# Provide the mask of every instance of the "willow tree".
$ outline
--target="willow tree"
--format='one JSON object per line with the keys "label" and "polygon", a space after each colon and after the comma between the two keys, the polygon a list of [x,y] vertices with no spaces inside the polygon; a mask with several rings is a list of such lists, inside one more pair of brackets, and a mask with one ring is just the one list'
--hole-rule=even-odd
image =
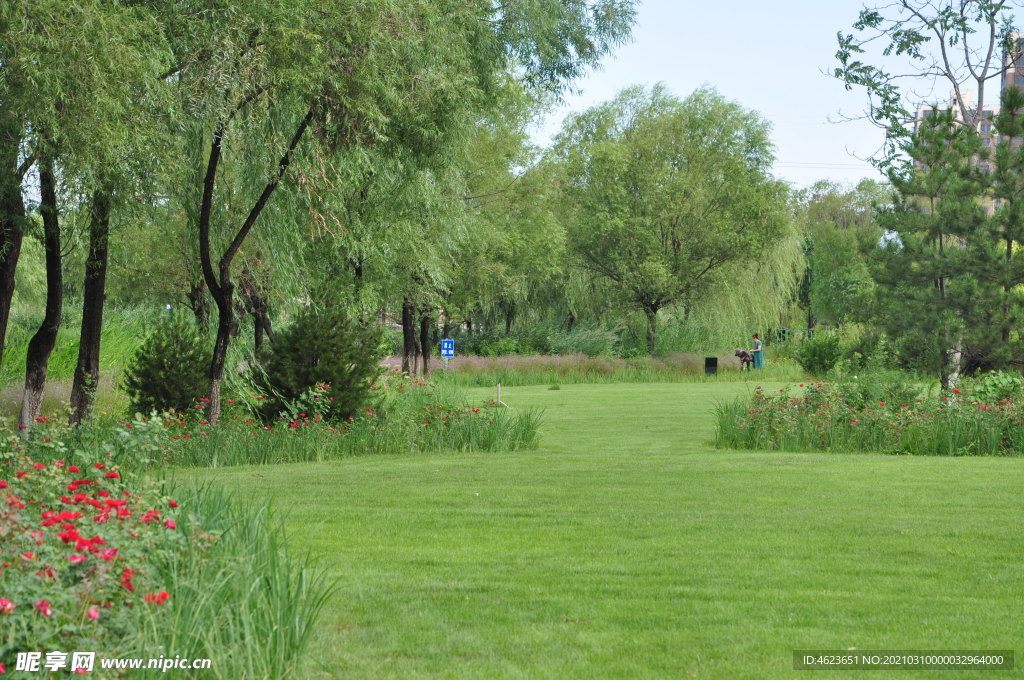
{"label": "willow tree", "polygon": [[[192,7],[169,2],[163,4],[168,25],[177,26],[179,75],[187,116],[206,138],[196,232],[203,278],[218,311],[217,336],[208,377],[212,416],[219,412],[221,385],[228,346],[235,327],[233,263],[278,188],[284,183],[317,182],[334,149],[374,145],[386,140],[429,156],[470,123],[468,113],[489,101],[498,75],[515,68],[535,87],[555,89],[594,63],[625,37],[633,18],[632,1],[545,0],[500,5],[430,0],[335,3],[328,13],[317,0],[292,0],[270,4],[253,0]],[[217,186],[223,169],[234,163],[245,165],[250,182],[228,195]]]}
{"label": "willow tree", "polygon": [[654,353],[658,312],[669,305],[700,300],[712,289],[718,274],[730,263],[756,260],[787,229],[786,188],[769,175],[773,158],[767,123],[757,115],[705,88],[680,101],[659,84],[649,92],[637,86],[622,91],[615,99],[571,118],[555,141],[553,160],[559,167],[568,244],[581,266],[613,283],[622,300],[647,316],[647,351]]}
{"label": "willow tree", "polygon": [[[0,267],[0,330],[5,330],[22,235],[23,208],[14,192],[21,194],[25,168],[34,161],[38,166],[38,192],[39,200],[46,265],[46,300],[42,323],[29,342],[20,423],[28,428],[37,416],[46,379],[48,359],[54,347],[63,315],[62,214],[93,203],[92,245],[87,277],[87,308],[83,323],[83,349],[75,379],[76,411],[84,414],[97,376],[102,306],[102,248],[96,248],[109,223],[112,177],[118,177],[130,157],[144,156],[134,142],[139,130],[138,102],[145,99],[167,64],[156,24],[143,13],[121,3],[100,0],[66,3],[55,0],[26,0],[0,5],[0,114],[6,167],[2,172],[4,252]],[[10,172],[17,151],[22,156],[16,172]]]}

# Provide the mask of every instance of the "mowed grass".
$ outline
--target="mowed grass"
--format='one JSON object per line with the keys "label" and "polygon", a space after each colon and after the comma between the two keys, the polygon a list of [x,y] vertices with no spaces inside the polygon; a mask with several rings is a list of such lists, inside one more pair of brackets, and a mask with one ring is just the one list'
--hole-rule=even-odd
{"label": "mowed grass", "polygon": [[[270,498],[285,514],[293,546],[309,550],[339,583],[305,664],[304,678],[753,678],[806,677],[809,671],[792,671],[793,649],[1013,649],[1024,663],[1021,617],[1024,587],[1024,459],[893,457],[870,455],[738,452],[712,449],[714,403],[752,389],[752,385],[685,383],[506,388],[502,398],[512,406],[545,408],[542,444],[538,451],[482,454],[428,454],[355,458],[334,463],[245,468],[204,473],[247,495]],[[854,677],[1021,677],[1020,671],[858,671]],[[814,677],[850,677],[848,672],[813,672]],[[473,398],[493,397],[492,390],[476,390]]]}

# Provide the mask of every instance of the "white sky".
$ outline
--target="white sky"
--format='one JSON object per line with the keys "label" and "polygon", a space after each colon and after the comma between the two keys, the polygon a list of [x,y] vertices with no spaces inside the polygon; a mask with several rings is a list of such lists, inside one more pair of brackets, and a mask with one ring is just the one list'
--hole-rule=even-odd
{"label": "white sky", "polygon": [[835,68],[836,32],[848,32],[863,4],[853,0],[740,0],[718,3],[693,0],[643,0],[631,44],[620,47],[612,57],[605,60],[604,67],[578,83],[580,94],[566,96],[566,105],[556,110],[534,136],[536,142],[545,146],[569,111],[580,111],[611,98],[628,85],[664,82],[677,96],[684,97],[703,84],[712,86],[725,96],[759,112],[774,124],[772,136],[776,149],[775,174],[800,188],[823,178],[852,184],[863,177],[882,178],[868,163],[858,159],[872,155],[883,142],[884,132],[866,122],[830,123],[840,118],[839,113],[860,114],[867,104],[863,90],[844,91],[843,84],[822,72]]}

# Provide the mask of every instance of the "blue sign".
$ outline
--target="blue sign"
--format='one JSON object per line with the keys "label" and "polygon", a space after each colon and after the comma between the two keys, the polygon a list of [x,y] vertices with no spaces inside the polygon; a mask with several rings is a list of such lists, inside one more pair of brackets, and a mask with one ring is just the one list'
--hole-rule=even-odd
{"label": "blue sign", "polygon": [[441,348],[440,352],[442,357],[447,358],[453,358],[455,355],[455,341],[452,339],[441,339]]}

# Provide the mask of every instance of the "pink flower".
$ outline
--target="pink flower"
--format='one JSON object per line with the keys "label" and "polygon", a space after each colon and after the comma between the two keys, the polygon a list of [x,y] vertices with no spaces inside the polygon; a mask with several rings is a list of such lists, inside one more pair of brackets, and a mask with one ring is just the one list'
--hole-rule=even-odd
{"label": "pink flower", "polygon": [[163,524],[166,528],[171,529],[176,529],[176,523],[171,519],[167,519]]}
{"label": "pink flower", "polygon": [[116,558],[118,552],[118,548],[108,548],[101,551],[100,555],[101,559],[109,562]]}
{"label": "pink flower", "polygon": [[16,609],[16,605],[10,600],[6,598],[0,598],[0,613],[5,614],[10,614]]}
{"label": "pink flower", "polygon": [[46,600],[41,600],[34,603],[36,608],[41,615],[49,617],[52,613],[52,610],[50,602]]}
{"label": "pink flower", "polygon": [[87,556],[79,554],[73,554],[67,559],[74,564],[78,564],[85,561],[87,558]]}
{"label": "pink flower", "polygon": [[86,611],[88,617],[93,620],[98,620],[99,616],[99,611],[95,608],[91,608]]}

